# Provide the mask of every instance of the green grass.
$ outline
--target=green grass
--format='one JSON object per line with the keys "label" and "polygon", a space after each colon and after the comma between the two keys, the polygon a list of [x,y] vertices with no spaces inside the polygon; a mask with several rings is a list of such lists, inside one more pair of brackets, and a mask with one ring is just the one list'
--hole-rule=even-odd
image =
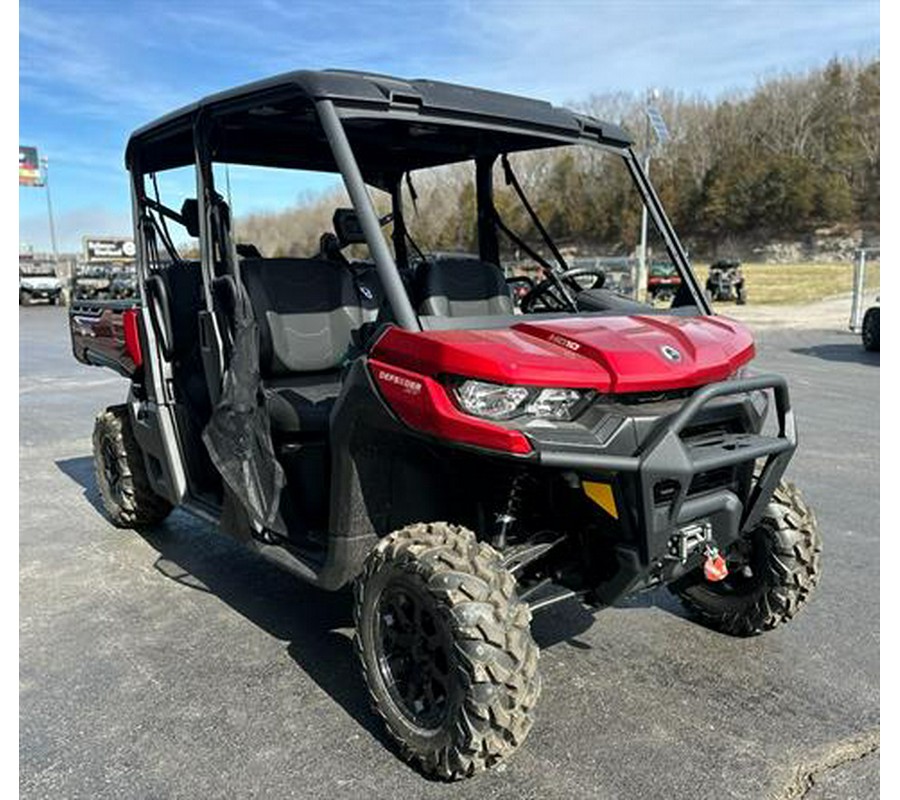
{"label": "green grass", "polygon": [[[749,303],[756,305],[765,304],[804,304],[851,292],[854,267],[853,263],[842,263],[760,264],[744,263],[742,267],[746,283]],[[866,266],[865,283],[868,290],[878,290],[880,282],[880,262],[869,262]],[[708,269],[708,264],[695,265],[695,270],[701,283],[705,285]]]}

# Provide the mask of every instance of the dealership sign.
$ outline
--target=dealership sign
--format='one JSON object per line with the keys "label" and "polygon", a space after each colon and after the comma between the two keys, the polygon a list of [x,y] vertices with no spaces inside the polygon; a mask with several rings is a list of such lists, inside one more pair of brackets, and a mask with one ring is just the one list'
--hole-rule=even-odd
{"label": "dealership sign", "polygon": [[40,163],[37,148],[20,146],[19,151],[19,185],[30,186],[43,186],[44,182],[40,167]]}
{"label": "dealership sign", "polygon": [[84,261],[88,263],[117,261],[126,262],[133,261],[135,256],[135,246],[133,240],[127,237],[84,236],[83,241],[83,249]]}

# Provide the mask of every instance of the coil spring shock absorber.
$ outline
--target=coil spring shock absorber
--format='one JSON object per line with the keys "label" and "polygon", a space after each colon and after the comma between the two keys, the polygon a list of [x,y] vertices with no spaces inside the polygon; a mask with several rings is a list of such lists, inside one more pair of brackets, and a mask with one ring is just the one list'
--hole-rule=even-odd
{"label": "coil spring shock absorber", "polygon": [[504,510],[496,515],[495,519],[498,526],[491,543],[497,549],[502,551],[506,547],[508,532],[516,522],[522,500],[524,486],[527,481],[527,476],[522,470],[514,474],[510,483]]}

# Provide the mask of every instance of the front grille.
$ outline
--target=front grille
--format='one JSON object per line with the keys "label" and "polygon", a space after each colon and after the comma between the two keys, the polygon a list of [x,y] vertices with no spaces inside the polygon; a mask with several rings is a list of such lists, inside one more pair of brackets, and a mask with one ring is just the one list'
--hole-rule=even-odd
{"label": "front grille", "polygon": [[688,398],[696,391],[696,388],[689,388],[658,392],[641,392],[617,394],[615,397],[615,402],[625,405],[641,405],[647,403],[655,403]]}
{"label": "front grille", "polygon": [[704,444],[708,439],[711,444],[716,438],[729,434],[744,433],[744,427],[741,420],[735,416],[728,419],[720,419],[706,423],[693,425],[682,432],[681,437],[686,444]]}
{"label": "front grille", "polygon": [[734,467],[724,467],[699,473],[693,478],[688,490],[688,496],[707,492],[715,489],[731,487],[735,480],[735,472]]}
{"label": "front grille", "polygon": [[[736,434],[743,434],[743,426],[738,418],[718,420],[690,427],[682,433],[682,441],[691,448],[692,452],[699,453],[708,448],[717,449],[726,445],[727,441]],[[693,478],[688,488],[688,497],[718,489],[733,487],[736,481],[735,466],[725,466],[697,473]]]}

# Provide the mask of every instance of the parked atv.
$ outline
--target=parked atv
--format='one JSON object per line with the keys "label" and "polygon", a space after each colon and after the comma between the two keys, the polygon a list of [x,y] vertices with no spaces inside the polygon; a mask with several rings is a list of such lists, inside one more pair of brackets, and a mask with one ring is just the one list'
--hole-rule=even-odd
{"label": "parked atv", "polygon": [[681,278],[675,266],[668,262],[654,262],[649,265],[647,289],[648,298],[653,302],[664,303],[670,303],[674,298],[681,283]]}
{"label": "parked atv", "polygon": [[73,295],[76,300],[110,299],[110,286],[112,278],[112,269],[109,265],[93,264],[77,266],[74,277]]}
{"label": "parked atv", "polygon": [[745,280],[741,267],[741,262],[733,260],[719,260],[710,265],[706,286],[707,298],[711,301],[735,302],[738,306],[745,304],[747,299]]}
{"label": "parked atv", "polygon": [[29,269],[19,268],[19,305],[30,305],[39,300],[45,300],[52,305],[58,305],[62,299],[62,283],[52,266],[37,266]]}
{"label": "parked atv", "polygon": [[[531,730],[541,689],[538,648],[529,631],[534,613],[569,600],[600,609],[647,587],[668,585],[703,624],[740,636],[759,634],[793,618],[815,590],[822,549],[814,515],[784,473],[797,444],[793,411],[785,378],[745,372],[755,352],[751,334],[737,323],[714,317],[626,132],[616,125],[526,98],[433,82],[340,71],[290,73],[208,97],[133,133],[125,153],[132,184],[141,301],[76,301],[70,312],[73,353],[86,363],[112,367],[132,379],[128,398],[97,417],[93,453],[101,496],[112,523],[124,527],[156,526],[177,506],[217,523],[223,531],[302,579],[329,590],[355,586],[356,651],[372,702],[405,757],[429,775],[450,779],[473,775],[516,751]],[[606,289],[602,268],[570,268],[525,193],[515,173],[516,153],[578,145],[627,172],[682,281],[669,310],[656,309]],[[267,258],[268,242],[236,244],[228,207],[214,184],[214,162],[339,172],[355,207],[338,210],[319,250],[306,258]],[[403,192],[411,171],[465,160],[473,161],[478,253],[424,254],[407,227]],[[515,299],[500,267],[501,242],[533,259],[540,275]],[[195,165],[199,197],[173,203],[155,193],[156,173]],[[499,168],[533,228],[527,235],[502,218],[492,199]],[[197,237],[201,261],[186,261],[174,244]],[[379,219],[370,192],[389,195],[393,213]],[[370,259],[350,260],[344,253],[352,245],[367,246]]]}
{"label": "parked atv", "polygon": [[133,298],[137,295],[136,280],[134,270],[130,268],[118,268],[111,273],[108,294],[111,299],[128,299]]}

